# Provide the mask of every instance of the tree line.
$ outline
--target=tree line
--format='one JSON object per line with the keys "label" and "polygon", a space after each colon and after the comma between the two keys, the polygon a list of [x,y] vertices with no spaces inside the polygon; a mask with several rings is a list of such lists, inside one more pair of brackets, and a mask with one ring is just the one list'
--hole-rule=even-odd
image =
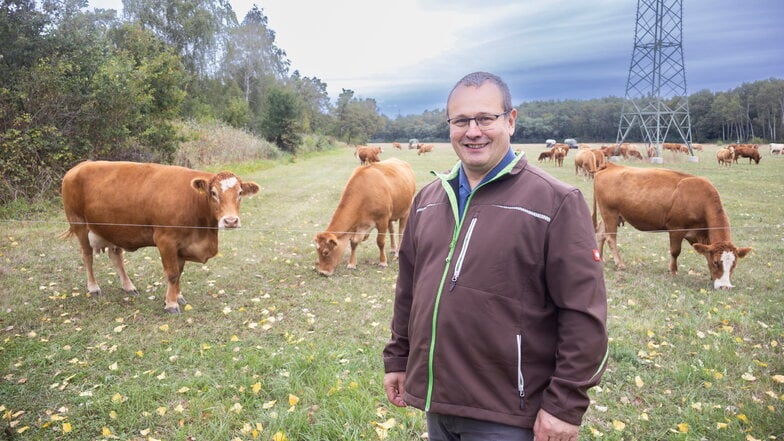
{"label": "tree line", "polygon": [[[703,143],[755,142],[760,143],[784,141],[784,80],[771,78],[741,85],[729,91],[715,92],[701,90],[688,96],[693,141]],[[615,142],[625,99],[616,96],[587,100],[530,101],[516,106],[518,112],[517,127],[511,141],[515,143],[543,143],[547,139],[575,138],[587,142]],[[445,109],[426,111],[420,115],[401,116],[393,120],[387,120],[385,126],[374,135],[380,141],[416,138],[427,141],[448,141],[448,133]],[[637,138],[629,140],[639,142],[642,138],[640,132],[633,131],[628,135]],[[678,136],[674,129],[668,136]],[[681,139],[671,138],[674,143]]]}
{"label": "tree line", "polygon": [[[268,140],[285,153],[296,154],[304,134],[313,134],[351,144],[408,140],[443,141],[449,139],[444,109],[428,110],[419,115],[391,117],[381,114],[374,98],[357,98],[353,90],[343,89],[338,97],[329,97],[325,81],[292,70],[285,50],[279,47],[264,11],[256,5],[239,21],[228,0],[123,0],[122,16],[116,10],[88,9],[88,0],[6,0],[0,4],[0,178],[0,204],[20,198],[33,198],[57,188],[63,172],[82,159],[102,159],[170,162],[182,138],[175,124],[182,120],[219,121]],[[694,141],[723,140],[782,139],[784,104],[784,81],[772,79],[746,84],[727,92],[700,91],[690,97]],[[585,101],[539,101],[520,104],[515,142],[541,142],[548,138],[575,137],[582,140],[615,140],[623,99],[611,97]]]}

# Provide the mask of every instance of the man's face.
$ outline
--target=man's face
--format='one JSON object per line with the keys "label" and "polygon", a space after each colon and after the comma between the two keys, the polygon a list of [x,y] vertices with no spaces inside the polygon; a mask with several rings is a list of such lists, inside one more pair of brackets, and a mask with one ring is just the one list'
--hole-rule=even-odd
{"label": "man's face", "polygon": [[[514,132],[517,111],[513,108],[508,114],[500,116],[497,120],[486,126],[481,125],[472,119],[465,127],[457,127],[453,124],[449,125],[451,143],[456,153],[462,162],[466,172],[473,185],[483,178],[490,170],[497,165],[506,154],[509,148],[511,136]],[[447,105],[447,114],[449,119],[471,118],[483,115],[495,115],[504,113],[502,93],[496,85],[490,82],[485,82],[480,87],[459,86],[453,91]]]}

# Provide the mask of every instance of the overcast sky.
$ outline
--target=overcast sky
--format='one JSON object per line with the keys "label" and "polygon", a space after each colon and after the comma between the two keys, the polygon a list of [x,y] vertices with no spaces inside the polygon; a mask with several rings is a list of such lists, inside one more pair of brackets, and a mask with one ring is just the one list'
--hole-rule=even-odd
{"label": "overcast sky", "polygon": [[[316,77],[326,83],[333,102],[344,88],[353,90],[358,98],[375,98],[381,111],[391,117],[444,108],[446,96],[455,82],[466,73],[482,69],[500,75],[511,85],[514,105],[533,100],[585,99],[624,95],[633,48],[637,2],[632,0],[401,0],[394,1],[360,0],[306,1],[302,0],[229,0],[240,22],[255,3],[269,19],[269,27],[276,32],[278,47],[285,50],[292,65],[303,76]],[[749,82],[771,78],[784,79],[784,0],[683,0],[683,46],[688,94],[702,90],[725,91]],[[90,0],[91,7],[121,10],[122,0]]]}

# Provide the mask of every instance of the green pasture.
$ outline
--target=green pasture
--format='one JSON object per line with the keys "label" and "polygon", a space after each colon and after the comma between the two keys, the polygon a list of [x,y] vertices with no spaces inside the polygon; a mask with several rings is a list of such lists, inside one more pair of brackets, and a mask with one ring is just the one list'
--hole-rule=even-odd
{"label": "green pasture", "polygon": [[[383,394],[381,351],[388,337],[397,264],[379,268],[374,234],[358,250],[358,269],[349,272],[343,264],[330,279],[316,274],[313,236],[327,226],[348,176],[358,164],[351,149],[343,148],[278,163],[225,165],[246,180],[255,180],[263,190],[242,204],[242,229],[220,232],[220,254],[204,264],[186,263],[181,285],[189,304],[184,313],[172,316],[162,311],[166,283],[156,248],[126,254],[128,272],[142,294],[125,295],[106,255],[95,258],[102,296],[89,296],[77,242],[58,238],[68,228],[59,207],[0,220],[0,440],[412,440],[421,440],[426,430],[421,411],[391,407]],[[784,157],[771,157],[764,146],[759,166],[742,159],[730,168],[718,166],[712,145],[694,163],[668,153],[660,166],[708,177],[718,189],[731,221],[733,242],[755,250],[738,264],[731,291],[710,290],[706,260],[685,245],[676,277],[668,274],[668,241],[666,233],[642,233],[625,225],[617,237],[628,269],[618,272],[611,261],[605,264],[609,306],[610,362],[600,386],[591,391],[593,402],[585,418],[580,440],[784,440],[784,196]],[[448,144],[437,144],[434,152],[419,157],[414,150],[395,150],[385,143],[382,157],[399,157],[412,164],[420,187],[431,179],[430,170],[447,171],[457,159]],[[519,146],[534,164],[581,188],[590,204],[592,194],[591,181],[575,176],[572,151],[561,168],[535,161],[544,146]]]}

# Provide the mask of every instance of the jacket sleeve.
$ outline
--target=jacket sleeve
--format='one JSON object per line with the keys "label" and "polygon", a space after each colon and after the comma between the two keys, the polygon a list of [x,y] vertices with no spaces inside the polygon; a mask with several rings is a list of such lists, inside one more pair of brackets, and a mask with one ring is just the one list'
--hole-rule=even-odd
{"label": "jacket sleeve", "polygon": [[598,383],[605,368],[608,350],[608,339],[606,327],[607,303],[602,263],[599,258],[593,225],[587,205],[581,193],[576,189],[567,194],[553,219],[548,237],[545,275],[549,296],[558,310],[558,343],[555,369],[542,400],[542,408],[558,418],[578,426],[590,402],[587,391]]}
{"label": "jacket sleeve", "polygon": [[383,351],[383,358],[385,373],[406,371],[409,352],[408,326],[413,296],[413,264],[415,260],[413,242],[413,232],[416,227],[416,217],[415,213],[416,199],[412,205],[408,221],[401,240],[399,252],[399,269],[395,292],[395,296],[391,329],[391,337]]}

